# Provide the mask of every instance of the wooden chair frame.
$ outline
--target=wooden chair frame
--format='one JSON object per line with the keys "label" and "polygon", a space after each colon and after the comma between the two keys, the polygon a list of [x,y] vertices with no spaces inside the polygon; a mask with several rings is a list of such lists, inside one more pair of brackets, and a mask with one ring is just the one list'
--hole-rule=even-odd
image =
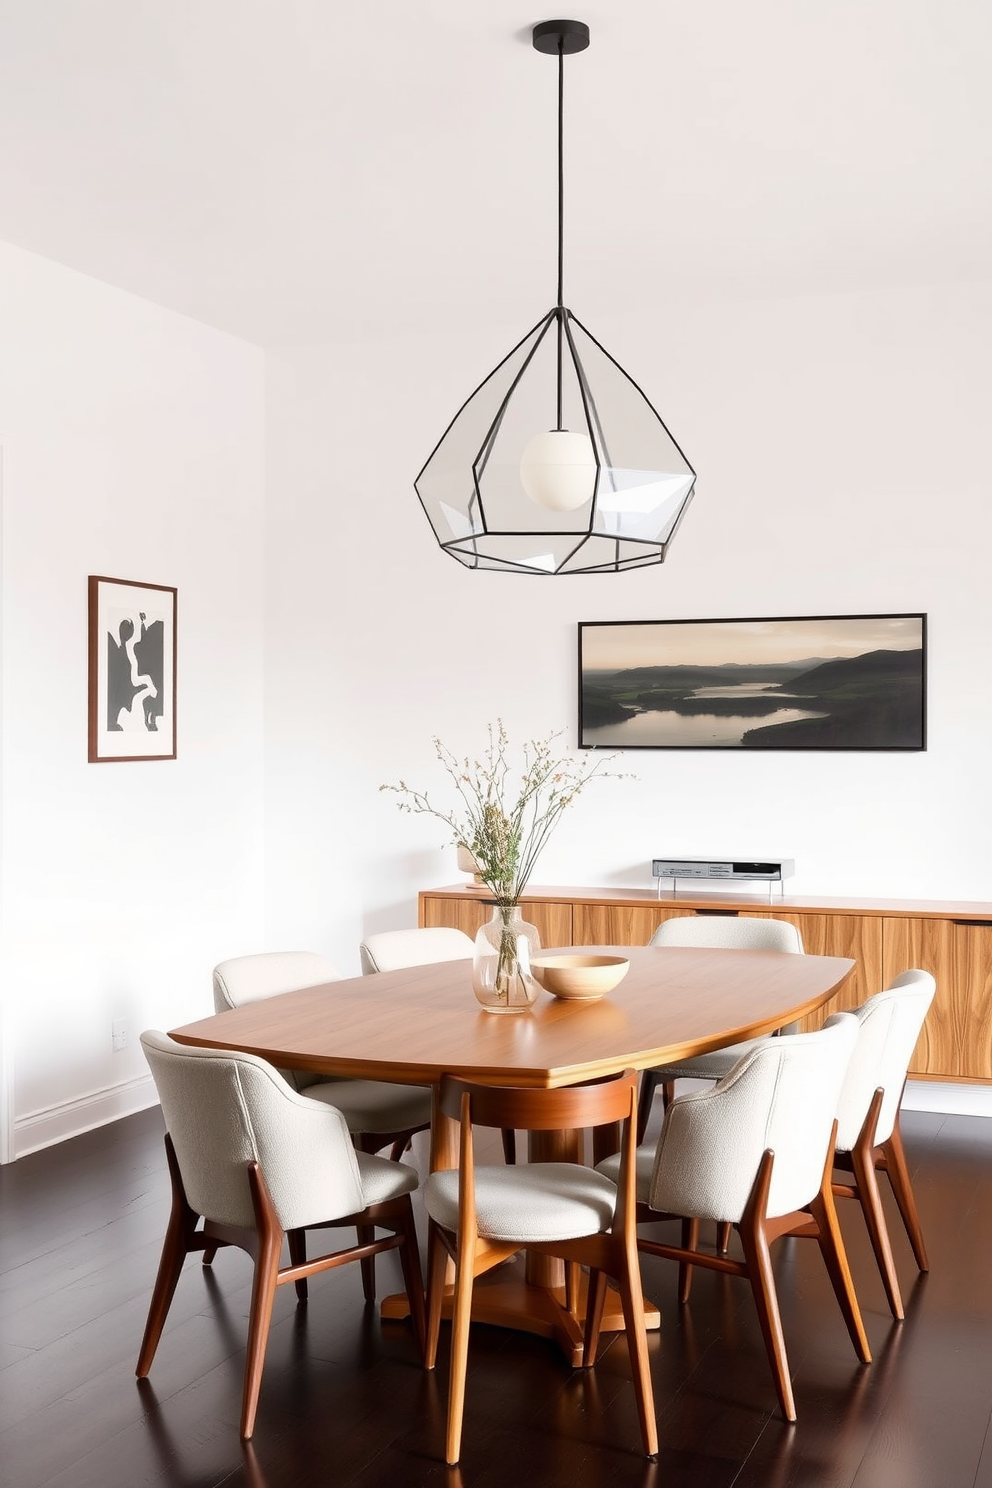
{"label": "wooden chair frame", "polygon": [[[657,1456],[658,1445],[637,1247],[635,1186],[636,1074],[627,1070],[624,1075],[588,1085],[545,1090],[482,1086],[445,1076],[440,1089],[441,1110],[460,1122],[458,1231],[453,1233],[430,1219],[428,1241],[428,1299],[426,1367],[435,1367],[448,1258],[455,1265],[446,1454],[450,1466],[459,1461],[464,1408],[469,1333],[474,1279],[526,1248],[566,1261],[565,1309],[579,1317],[581,1266],[590,1267],[585,1323],[582,1367],[592,1367],[597,1357],[607,1278],[611,1278],[619,1289],[644,1450],[649,1457]],[[479,1235],[475,1202],[474,1126],[533,1131],[592,1128],[620,1122],[621,1126],[621,1163],[614,1220],[611,1230],[569,1240],[540,1242],[488,1239]]]}
{"label": "wooden chair frame", "polygon": [[[425,1313],[423,1284],[418,1242],[409,1193],[368,1207],[360,1212],[307,1227],[311,1229],[350,1227],[357,1229],[360,1243],[308,1261],[306,1254],[306,1229],[283,1232],[258,1162],[246,1165],[256,1227],[245,1228],[223,1225],[205,1218],[202,1230],[197,1228],[201,1217],[189,1204],[172,1140],[166,1133],[165,1143],[172,1188],[171,1212],[136,1369],[138,1379],[148,1376],[186,1257],[200,1251],[207,1265],[219,1247],[234,1246],[247,1251],[254,1263],[240,1432],[243,1440],[252,1437],[276,1288],[293,1281],[300,1304],[307,1301],[307,1277],[390,1249],[398,1249],[419,1351],[423,1355],[425,1344]],[[288,1241],[290,1265],[279,1266],[284,1236]],[[394,1233],[375,1241],[375,1226],[390,1230]]]}
{"label": "wooden chair frame", "polygon": [[[351,1139],[355,1149],[374,1156],[388,1146],[390,1160],[399,1161],[417,1133],[430,1130],[430,1121],[411,1127],[387,1132],[351,1131]],[[230,966],[272,961],[266,952],[259,956],[251,955],[231,958],[216,965],[213,971],[214,1004],[217,1012],[244,1004],[244,987],[232,989],[228,979]],[[278,996],[293,990],[301,990],[308,985],[307,974],[298,962],[318,963],[312,967],[312,975],[318,977],[325,974],[330,982],[342,979],[336,969],[317,953],[303,952],[282,953],[281,959],[298,963],[288,987],[284,977],[277,980],[277,989],[266,995]],[[367,1302],[374,1302],[376,1295],[374,1251],[360,1259],[363,1293]],[[217,1243],[204,1247],[204,1264],[211,1264],[218,1248]],[[373,1229],[359,1229],[359,1241],[371,1243],[374,1238]],[[293,1070],[279,1071],[292,1087],[299,1090]],[[304,1086],[300,1093],[307,1093]]]}
{"label": "wooden chair frame", "polygon": [[[884,1091],[880,1086],[876,1091],[855,1145],[849,1152],[835,1152],[833,1166],[852,1175],[849,1181],[833,1181],[833,1196],[856,1199],[860,1204],[890,1310],[895,1320],[904,1321],[905,1313],[888,1228],[876,1174],[880,1171],[886,1171],[919,1271],[929,1272],[929,1262],[901,1136],[898,1109],[890,1136],[882,1143],[876,1142],[876,1130],[884,1098]],[[721,1222],[717,1227],[717,1250],[724,1255],[729,1247],[731,1226]]]}
{"label": "wooden chair frame", "polygon": [[672,1246],[641,1236],[637,1242],[641,1252],[679,1261],[679,1302],[688,1303],[693,1269],[697,1265],[749,1279],[782,1413],[790,1423],[797,1419],[770,1251],[773,1241],[787,1235],[816,1239],[857,1355],[862,1364],[871,1363],[871,1354],[853,1284],[834,1203],[833,1172],[836,1125],[834,1121],[819,1192],[804,1209],[769,1218],[767,1208],[775,1155],[770,1149],[764,1152],[741,1220],[733,1225],[739,1234],[744,1255],[743,1261],[698,1250],[699,1218],[661,1214],[643,1203],[637,1206],[638,1223],[681,1217],[683,1221],[682,1245]]}
{"label": "wooden chair frame", "polygon": [[656,1092],[659,1086],[662,1092],[663,1110],[667,1110],[675,1095],[675,1080],[663,1078],[656,1069],[646,1068],[641,1073],[640,1089],[637,1120],[637,1141],[643,1143],[647,1126],[651,1116]]}
{"label": "wooden chair frame", "polygon": [[835,1154],[834,1166],[852,1174],[851,1182],[833,1182],[834,1196],[854,1198],[860,1202],[892,1316],[898,1320],[904,1320],[904,1309],[876,1173],[886,1171],[919,1271],[929,1271],[929,1262],[903,1146],[898,1109],[890,1136],[881,1143],[876,1143],[876,1129],[884,1097],[883,1088],[877,1088],[857,1141],[851,1151]]}

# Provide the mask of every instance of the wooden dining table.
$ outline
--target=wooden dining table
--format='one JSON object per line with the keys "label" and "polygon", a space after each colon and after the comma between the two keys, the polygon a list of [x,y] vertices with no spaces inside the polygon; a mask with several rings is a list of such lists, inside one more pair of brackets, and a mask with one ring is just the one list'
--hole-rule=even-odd
{"label": "wooden dining table", "polygon": [[[457,1126],[440,1112],[436,1097],[444,1073],[486,1083],[551,1089],[633,1069],[671,1063],[775,1030],[822,1007],[852,973],[856,962],[847,958],[718,949],[671,947],[581,947],[564,949],[629,957],[629,973],[611,993],[595,1002],[564,1001],[542,993],[532,1010],[514,1015],[484,1012],[473,998],[470,962],[454,961],[341,980],[253,1002],[171,1030],[171,1037],[188,1044],[253,1053],[279,1066],[320,1075],[384,1080],[431,1086],[435,1094],[430,1161],[432,1169],[451,1167],[457,1162]],[[523,1276],[499,1273],[475,1289],[473,1318],[556,1338],[574,1365],[581,1360],[581,1319],[565,1310],[561,1262],[533,1254],[527,1257]],[[581,1132],[532,1133],[528,1155],[535,1161],[583,1160]],[[383,1316],[403,1315],[406,1298],[393,1296],[382,1303]],[[604,1329],[622,1328],[619,1306],[604,1317]],[[594,1159],[611,1149],[608,1135],[598,1137]],[[648,1307],[649,1326],[659,1326],[659,1313]]]}

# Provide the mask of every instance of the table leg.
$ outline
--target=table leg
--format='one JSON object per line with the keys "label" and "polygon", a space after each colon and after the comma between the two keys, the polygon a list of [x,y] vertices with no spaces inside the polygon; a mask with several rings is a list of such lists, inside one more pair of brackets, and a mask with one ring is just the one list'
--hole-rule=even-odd
{"label": "table leg", "polygon": [[[513,1262],[477,1279],[473,1291],[472,1320],[517,1329],[555,1340],[574,1368],[582,1364],[586,1284],[583,1277],[574,1313],[566,1307],[564,1263],[557,1258],[527,1251],[525,1263]],[[529,1156],[532,1161],[581,1162],[583,1134],[575,1131],[534,1132],[529,1135]],[[457,1124],[444,1116],[435,1106],[431,1147],[431,1170],[454,1166],[457,1160]],[[605,1304],[602,1328],[605,1333],[625,1330],[619,1295],[610,1286]],[[409,1315],[409,1305],[404,1293],[383,1300],[381,1311],[383,1318],[399,1318]],[[648,1329],[659,1329],[661,1320],[657,1307],[645,1300],[645,1318]],[[450,1321],[450,1284],[443,1304],[443,1316]]]}
{"label": "table leg", "polygon": [[[528,1133],[528,1157],[531,1162],[558,1162],[579,1163],[582,1159],[582,1133],[572,1130],[538,1131]],[[530,1285],[556,1289],[564,1287],[565,1273],[564,1262],[558,1258],[535,1252],[526,1252],[526,1280]]]}

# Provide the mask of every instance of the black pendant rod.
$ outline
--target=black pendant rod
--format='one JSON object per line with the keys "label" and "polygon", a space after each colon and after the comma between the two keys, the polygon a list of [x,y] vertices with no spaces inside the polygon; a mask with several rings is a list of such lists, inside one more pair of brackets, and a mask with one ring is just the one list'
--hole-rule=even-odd
{"label": "black pendant rod", "polygon": [[532,39],[535,49],[543,53],[558,56],[558,248],[557,261],[558,274],[556,311],[557,325],[557,430],[561,431],[563,426],[563,372],[565,312],[563,298],[564,205],[563,119],[564,107],[564,56],[584,50],[589,46],[589,28],[585,23],[572,20],[553,20],[537,24],[533,29]]}
{"label": "black pendant rod", "polygon": [[564,187],[563,138],[564,80],[564,38],[559,36],[558,45],[558,271],[557,296],[558,320],[557,333],[557,430],[562,431],[563,405],[563,255],[564,213],[563,197]]}
{"label": "black pendant rod", "polygon": [[563,40],[559,38],[558,121],[558,279],[557,302],[559,309],[563,307],[563,253],[564,219],[563,196],[564,188],[563,135],[564,90],[564,57]]}

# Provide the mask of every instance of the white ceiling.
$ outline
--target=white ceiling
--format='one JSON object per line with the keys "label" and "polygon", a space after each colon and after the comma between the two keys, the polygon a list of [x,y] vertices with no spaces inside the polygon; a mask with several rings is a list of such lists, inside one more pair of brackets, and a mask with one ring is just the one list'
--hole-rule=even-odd
{"label": "white ceiling", "polygon": [[[554,301],[556,63],[530,47],[530,25],[552,13],[508,0],[71,0],[0,0],[0,237],[260,344],[307,342],[505,317],[520,332]],[[650,298],[700,293],[762,296],[987,276],[992,262],[992,3],[988,0],[586,0],[570,13],[591,24],[591,50],[566,62],[567,302],[584,318],[598,305],[634,312]]]}

